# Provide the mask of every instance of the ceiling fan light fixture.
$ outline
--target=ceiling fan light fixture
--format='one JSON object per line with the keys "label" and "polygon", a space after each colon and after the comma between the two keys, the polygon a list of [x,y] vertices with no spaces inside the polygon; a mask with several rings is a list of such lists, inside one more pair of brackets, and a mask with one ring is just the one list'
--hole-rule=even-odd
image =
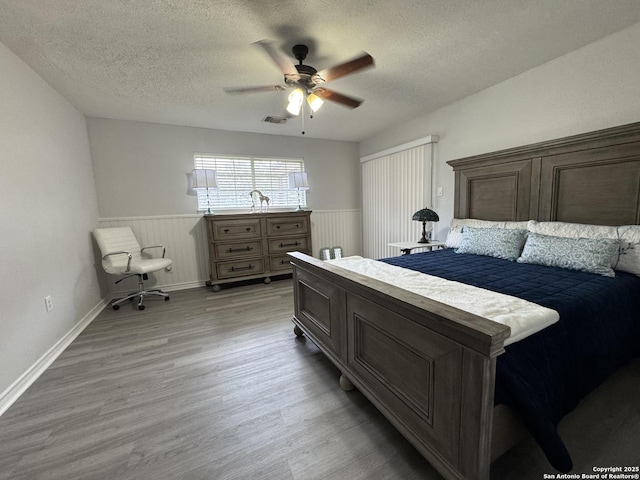
{"label": "ceiling fan light fixture", "polygon": [[319,71],[316,68],[303,63],[307,56],[309,49],[306,45],[300,44],[293,45],[292,54],[300,64],[294,65],[288,57],[276,45],[277,41],[261,40],[254,44],[262,48],[284,77],[284,85],[244,87],[225,87],[224,89],[228,94],[274,91],[280,91],[292,88],[286,107],[287,116],[299,116],[302,121],[302,133],[304,135],[305,99],[309,107],[310,119],[319,110],[325,101],[331,101],[352,109],[359,107],[363,101],[326,88],[325,83],[357,72],[363,69],[374,66],[374,59],[366,52],[351,60]]}
{"label": "ceiling fan light fixture", "polygon": [[314,113],[318,111],[323,104],[324,102],[322,99],[313,93],[310,93],[307,97],[307,101],[311,109]]}
{"label": "ceiling fan light fixture", "polygon": [[301,89],[297,88],[290,93],[288,99],[288,104],[286,109],[290,114],[298,116],[300,112],[304,98],[304,94]]}

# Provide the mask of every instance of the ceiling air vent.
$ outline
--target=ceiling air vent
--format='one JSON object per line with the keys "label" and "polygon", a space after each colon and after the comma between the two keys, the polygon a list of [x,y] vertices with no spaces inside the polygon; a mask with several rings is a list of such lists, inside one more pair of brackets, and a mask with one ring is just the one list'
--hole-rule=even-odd
{"label": "ceiling air vent", "polygon": [[275,116],[267,116],[262,120],[267,123],[278,124],[284,124],[287,122],[287,118],[283,117]]}

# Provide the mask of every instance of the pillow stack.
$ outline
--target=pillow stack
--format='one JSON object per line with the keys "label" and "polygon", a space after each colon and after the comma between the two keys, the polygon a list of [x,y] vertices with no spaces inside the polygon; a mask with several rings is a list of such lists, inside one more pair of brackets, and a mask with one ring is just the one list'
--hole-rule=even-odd
{"label": "pillow stack", "polygon": [[453,219],[446,243],[448,247],[455,248],[457,253],[485,255],[526,263],[537,264],[595,273],[606,276],[615,276],[614,269],[640,275],[640,225],[630,225],[618,227],[557,222],[539,222],[532,220],[525,222],[505,222],[470,219]]}

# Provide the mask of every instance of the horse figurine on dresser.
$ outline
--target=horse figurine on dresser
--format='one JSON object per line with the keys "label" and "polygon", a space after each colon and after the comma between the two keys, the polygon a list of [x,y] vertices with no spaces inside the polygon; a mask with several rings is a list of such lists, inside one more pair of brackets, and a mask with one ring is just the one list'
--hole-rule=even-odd
{"label": "horse figurine on dresser", "polygon": [[[258,190],[252,190],[249,194],[251,198],[252,202],[251,213],[257,212],[257,210],[255,200],[256,196],[260,203],[259,212],[267,212],[269,208],[270,198],[262,194],[262,192]],[[263,210],[263,204],[266,204],[266,206]]]}

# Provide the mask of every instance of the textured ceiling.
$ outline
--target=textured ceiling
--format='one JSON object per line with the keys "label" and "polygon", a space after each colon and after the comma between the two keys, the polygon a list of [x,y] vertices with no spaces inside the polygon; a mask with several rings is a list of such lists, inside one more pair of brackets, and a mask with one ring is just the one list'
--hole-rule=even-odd
{"label": "textured ceiling", "polygon": [[81,0],[0,0],[0,40],[85,115],[229,130],[299,136],[302,122],[297,117],[282,125],[266,124],[263,117],[283,115],[287,91],[234,95],[225,94],[223,86],[282,85],[282,76],[263,51],[250,44],[262,39],[273,39],[288,55],[293,44],[306,43],[311,48],[305,64],[321,69],[349,60],[365,50],[374,57],[377,67],[332,81],[327,86],[336,91],[366,100],[355,111],[329,102],[305,125],[306,137],[360,141],[400,122],[410,120],[544,63],[640,21],[640,0],[283,0]]}

